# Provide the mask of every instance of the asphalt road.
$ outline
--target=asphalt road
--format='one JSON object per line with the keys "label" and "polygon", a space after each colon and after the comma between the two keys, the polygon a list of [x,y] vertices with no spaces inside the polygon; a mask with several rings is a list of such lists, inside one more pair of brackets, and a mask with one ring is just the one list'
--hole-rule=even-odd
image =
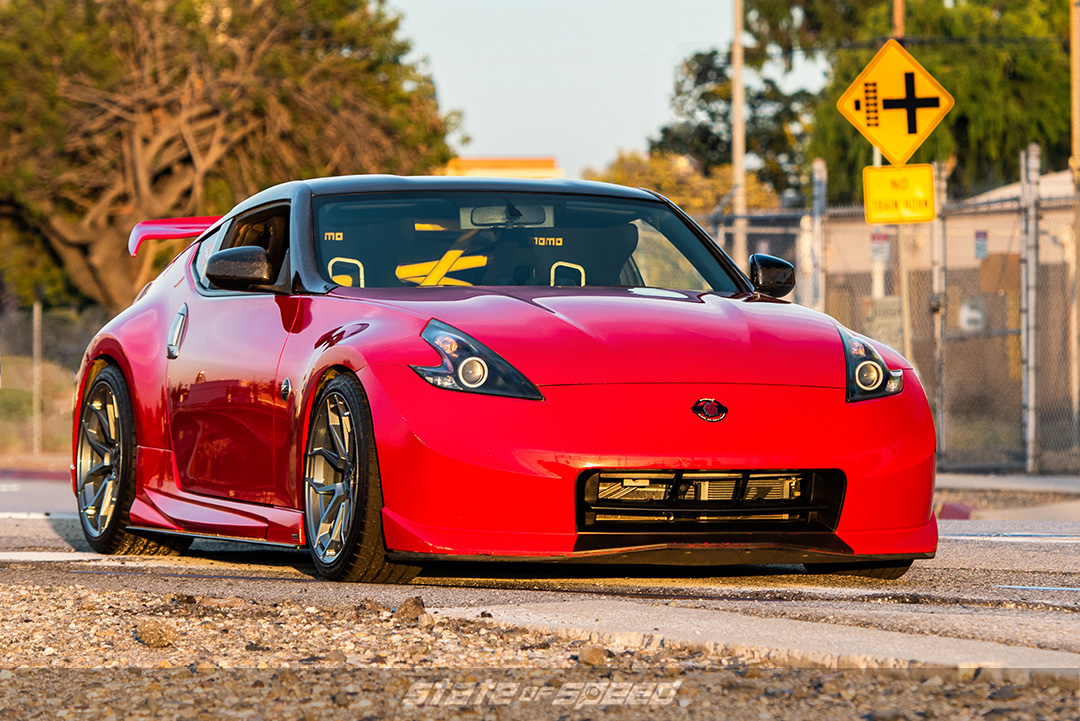
{"label": "asphalt road", "polygon": [[482,611],[493,612],[495,621],[569,629],[591,629],[609,634],[658,632],[672,638],[799,651],[804,659],[835,652],[838,644],[853,657],[918,660],[928,664],[1080,668],[1080,521],[942,521],[938,557],[917,563],[901,580],[888,582],[847,577],[807,575],[800,566],[745,566],[718,568],[572,566],[560,564],[448,564],[431,566],[408,587],[331,584],[315,580],[306,552],[270,549],[252,545],[197,541],[185,556],[172,558],[105,558],[89,553],[73,513],[69,487],[66,483],[8,480],[0,484],[0,585],[29,582],[36,585],[139,589],[150,592],[271,599],[286,598],[313,604],[346,605],[368,598],[392,605],[419,594],[427,606],[452,616],[475,617]]}

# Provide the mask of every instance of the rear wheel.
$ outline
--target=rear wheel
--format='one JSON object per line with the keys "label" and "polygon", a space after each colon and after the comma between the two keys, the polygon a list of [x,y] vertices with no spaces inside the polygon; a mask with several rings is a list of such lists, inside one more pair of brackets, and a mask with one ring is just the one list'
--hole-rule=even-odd
{"label": "rear wheel", "polygon": [[98,553],[121,554],[170,555],[184,550],[192,541],[184,537],[138,535],[125,530],[130,523],[129,511],[135,496],[135,463],[136,433],[128,388],[121,371],[115,366],[106,366],[91,381],[81,406],[79,427],[76,440],[76,471],[78,480],[76,490],[79,517],[86,541]]}
{"label": "rear wheel", "polygon": [[343,374],[334,377],[322,387],[314,404],[305,453],[304,488],[304,518],[307,543],[319,575],[329,580],[383,583],[407,583],[419,573],[419,567],[392,563],[387,560],[381,522],[382,504],[381,484],[368,402],[361,386],[352,376]]}
{"label": "rear wheel", "polygon": [[912,559],[887,563],[822,563],[818,564],[812,563],[804,564],[806,571],[813,574],[851,575],[886,580],[896,580],[903,576],[910,568],[912,564]]}

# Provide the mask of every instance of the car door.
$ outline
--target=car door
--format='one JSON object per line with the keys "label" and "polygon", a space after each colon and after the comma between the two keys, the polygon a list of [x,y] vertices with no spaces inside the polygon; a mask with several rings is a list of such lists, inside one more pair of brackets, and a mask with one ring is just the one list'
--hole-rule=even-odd
{"label": "car door", "polygon": [[[237,218],[217,235],[204,240],[193,262],[191,287],[185,303],[177,309],[168,341],[168,398],[171,440],[177,464],[180,491],[261,504],[280,504],[275,483],[275,439],[284,402],[277,381],[277,366],[297,307],[287,296],[289,207],[283,203],[250,211]],[[203,275],[207,260],[214,251],[245,245],[260,245],[270,254],[275,285],[230,292],[213,286]]]}

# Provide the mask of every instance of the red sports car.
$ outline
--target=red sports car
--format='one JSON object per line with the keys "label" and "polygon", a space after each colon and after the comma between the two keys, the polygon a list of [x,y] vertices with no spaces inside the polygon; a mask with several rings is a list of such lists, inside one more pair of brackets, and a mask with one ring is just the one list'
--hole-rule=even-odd
{"label": "red sports car", "polygon": [[779,563],[893,579],[936,550],[937,528],[931,509],[936,443],[926,396],[910,364],[894,351],[844,328],[828,316],[780,300],[795,284],[791,264],[755,254],[747,279],[706,233],[670,202],[652,192],[587,182],[357,176],[288,182],[254,195],[223,217],[144,221],[132,231],[130,250],[146,237],[198,237],[89,346],[81,368],[74,424],[73,486],[86,540],[101,553],[169,553],[202,536],[309,549],[318,573],[328,579],[403,583],[425,562],[452,559],[694,564]]}

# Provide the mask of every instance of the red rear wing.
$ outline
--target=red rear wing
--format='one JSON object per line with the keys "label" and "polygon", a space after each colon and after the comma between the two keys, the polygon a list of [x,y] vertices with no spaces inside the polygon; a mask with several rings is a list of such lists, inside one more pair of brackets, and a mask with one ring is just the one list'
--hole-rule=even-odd
{"label": "red rear wing", "polygon": [[129,253],[134,256],[144,240],[151,239],[168,240],[198,236],[217,222],[222,216],[202,216],[198,217],[190,217],[148,220],[136,224],[129,235],[128,246]]}

